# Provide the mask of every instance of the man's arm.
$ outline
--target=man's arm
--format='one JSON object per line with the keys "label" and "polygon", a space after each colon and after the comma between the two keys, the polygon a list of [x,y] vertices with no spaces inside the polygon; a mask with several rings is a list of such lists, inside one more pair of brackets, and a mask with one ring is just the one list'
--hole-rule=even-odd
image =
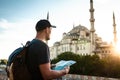
{"label": "man's arm", "polygon": [[51,70],[50,66],[51,68],[51,64],[50,63],[46,63],[41,65],[40,64],[39,68],[44,79],[45,80],[53,79],[58,78],[68,73],[69,71],[69,67],[67,67],[64,69],[59,71],[53,70]]}

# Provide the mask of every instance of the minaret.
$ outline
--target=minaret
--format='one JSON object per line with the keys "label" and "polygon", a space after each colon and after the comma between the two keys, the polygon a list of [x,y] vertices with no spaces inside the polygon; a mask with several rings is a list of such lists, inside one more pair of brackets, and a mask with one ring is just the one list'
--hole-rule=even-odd
{"label": "minaret", "polygon": [[114,11],[113,14],[113,30],[114,40],[113,39],[114,42],[115,47],[117,43],[117,36],[116,25]]}
{"label": "minaret", "polygon": [[49,20],[49,11],[47,14],[47,20]]}
{"label": "minaret", "polygon": [[94,18],[94,11],[93,4],[93,0],[90,0],[90,11],[89,9],[90,13],[90,22],[91,26],[90,33],[91,37],[90,35],[91,41],[91,51],[92,53],[95,49],[95,36],[94,32],[95,34],[94,23],[95,19]]}

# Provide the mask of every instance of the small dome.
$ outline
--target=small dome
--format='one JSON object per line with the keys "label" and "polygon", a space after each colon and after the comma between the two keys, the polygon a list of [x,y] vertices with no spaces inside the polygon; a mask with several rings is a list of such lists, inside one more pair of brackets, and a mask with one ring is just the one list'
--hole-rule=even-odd
{"label": "small dome", "polygon": [[59,46],[60,44],[60,42],[56,42],[55,41],[54,46]]}

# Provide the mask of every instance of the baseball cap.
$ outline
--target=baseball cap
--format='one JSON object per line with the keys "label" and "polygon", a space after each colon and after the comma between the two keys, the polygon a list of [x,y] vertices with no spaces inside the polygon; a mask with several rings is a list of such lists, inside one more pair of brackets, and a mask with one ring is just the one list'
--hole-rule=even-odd
{"label": "baseball cap", "polygon": [[51,27],[56,28],[56,26],[51,25],[51,24],[48,20],[44,19],[43,19],[39,21],[38,21],[36,25],[36,31],[39,31],[44,29],[48,27]]}

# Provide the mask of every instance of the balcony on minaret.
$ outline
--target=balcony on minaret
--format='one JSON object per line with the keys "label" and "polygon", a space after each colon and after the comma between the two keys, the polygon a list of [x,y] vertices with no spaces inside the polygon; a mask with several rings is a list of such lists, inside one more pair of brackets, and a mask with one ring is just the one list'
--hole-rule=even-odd
{"label": "balcony on minaret", "polygon": [[91,32],[95,32],[95,29],[92,28],[90,31]]}
{"label": "balcony on minaret", "polygon": [[94,9],[92,8],[88,10],[91,12],[94,12]]}
{"label": "balcony on minaret", "polygon": [[95,20],[96,19],[92,18],[91,17],[90,22],[94,22]]}

